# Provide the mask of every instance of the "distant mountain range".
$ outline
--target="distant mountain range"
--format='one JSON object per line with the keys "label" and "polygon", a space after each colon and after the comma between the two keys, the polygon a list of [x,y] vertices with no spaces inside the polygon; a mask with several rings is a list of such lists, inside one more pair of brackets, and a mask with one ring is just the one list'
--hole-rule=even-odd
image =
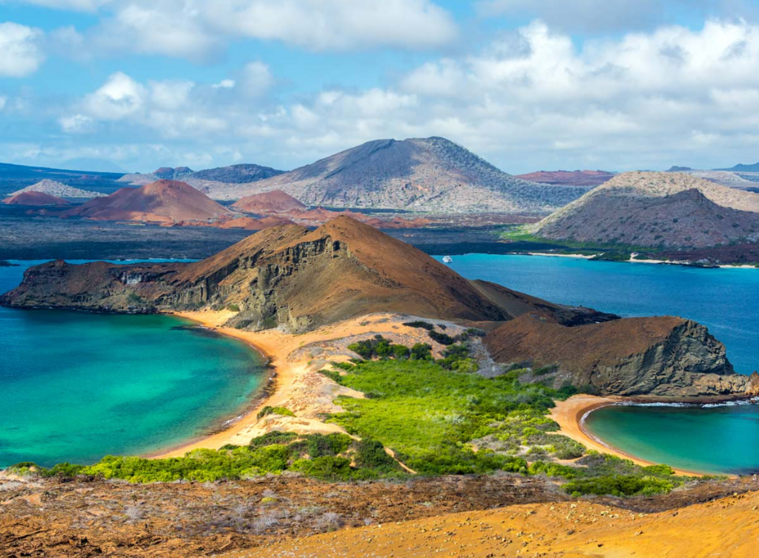
{"label": "distant mountain range", "polygon": [[620,244],[647,247],[707,247],[742,240],[759,241],[759,195],[721,186],[688,174],[679,173],[631,172],[620,175],[551,215],[532,227],[532,232],[541,237],[556,240],[566,240],[602,244]]}
{"label": "distant mountain range", "polygon": [[0,163],[0,196],[4,196],[38,183],[43,180],[55,181],[71,187],[108,194],[122,186],[118,181],[124,174],[118,173],[102,172],[82,170],[71,170],[29,166]]}
{"label": "distant mountain range", "polygon": [[721,169],[715,169],[720,170],[734,172],[759,172],[759,162],[752,164],[738,164],[733,167],[729,168]]}
{"label": "distant mountain range", "polygon": [[615,173],[597,170],[586,170],[566,171],[561,170],[557,171],[540,171],[519,175],[515,177],[534,182],[558,185],[593,187],[597,186],[606,182],[614,177]]}
{"label": "distant mountain range", "polygon": [[383,208],[445,213],[478,212],[496,212],[546,214],[581,196],[588,188],[549,185],[525,181],[507,174],[464,148],[444,138],[433,137],[424,139],[390,140],[372,141],[336,154],[303,167],[252,183],[204,185],[200,188],[214,199],[238,199],[252,194],[281,189],[307,205],[346,208]]}

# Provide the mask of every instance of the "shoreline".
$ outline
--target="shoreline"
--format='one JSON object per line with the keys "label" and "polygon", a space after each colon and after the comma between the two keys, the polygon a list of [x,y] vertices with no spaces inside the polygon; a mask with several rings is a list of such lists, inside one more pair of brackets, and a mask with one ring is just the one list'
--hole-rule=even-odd
{"label": "shoreline", "polygon": [[[689,261],[645,259],[635,259],[631,258],[627,260],[596,260],[599,261],[611,261],[615,263],[634,263],[656,265],[669,265],[702,269],[736,269],[759,270],[758,266],[746,264],[717,264],[713,266],[703,266],[695,265]],[[532,256],[549,257],[558,257],[580,259],[591,261],[595,261],[596,256],[576,253],[562,253],[536,252],[526,252],[526,255]],[[521,255],[516,252],[512,255]]]}
{"label": "shoreline", "polygon": [[[253,332],[223,326],[236,313],[229,311],[204,311],[200,312],[176,312],[171,315],[189,320],[216,333],[241,340],[267,360],[270,373],[262,391],[253,396],[244,413],[222,424],[219,430],[208,434],[200,434],[179,444],[168,445],[158,450],[143,455],[148,459],[182,457],[188,452],[198,449],[218,449],[225,445],[248,445],[251,439],[275,430],[290,431],[300,434],[316,434],[347,433],[337,424],[324,422],[321,417],[343,410],[333,402],[339,396],[363,398],[365,394],[335,383],[319,372],[332,361],[346,360],[350,357],[341,350],[331,350],[343,340],[359,335],[371,334],[421,336],[418,330],[403,326],[404,316],[382,313],[362,316],[326,326],[301,334],[284,333],[276,329]],[[293,412],[294,416],[269,414],[259,419],[258,414],[265,406],[284,407]]]}
{"label": "shoreline", "polygon": [[[560,425],[560,433],[584,445],[589,449],[612,455],[629,460],[638,465],[645,466],[657,465],[658,463],[637,457],[610,445],[589,433],[584,426],[584,421],[589,414],[601,408],[615,405],[630,399],[617,396],[610,396],[604,397],[589,395],[575,395],[564,401],[556,401],[556,405],[551,411],[549,417]],[[674,468],[675,474],[682,476],[701,477],[709,474],[707,473]]]}

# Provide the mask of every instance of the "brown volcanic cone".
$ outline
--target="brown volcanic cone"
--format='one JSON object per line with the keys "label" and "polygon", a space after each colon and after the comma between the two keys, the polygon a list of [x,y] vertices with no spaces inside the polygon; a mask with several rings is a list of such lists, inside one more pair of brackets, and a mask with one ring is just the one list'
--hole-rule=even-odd
{"label": "brown volcanic cone", "polygon": [[25,191],[11,196],[2,200],[2,204],[13,205],[36,206],[62,206],[71,205],[68,201],[46,193],[34,191]]}
{"label": "brown volcanic cone", "polygon": [[280,190],[271,191],[244,197],[239,200],[233,205],[236,209],[247,212],[261,214],[279,213],[283,212],[307,210],[307,206],[288,194]]}
{"label": "brown volcanic cone", "polygon": [[394,312],[434,318],[480,321],[504,321],[531,310],[562,323],[586,323],[610,318],[595,311],[558,306],[489,283],[468,281],[444,265],[409,245],[348,217],[340,217],[313,231],[298,225],[286,225],[266,229],[205,260],[195,263],[154,266],[97,264],[72,265],[56,262],[31,268],[21,286],[4,297],[4,303],[16,306],[61,306],[95,309],[146,311],[199,308],[223,309],[233,303],[242,310],[233,320],[235,326],[256,329],[284,325],[294,331],[304,331],[320,325],[374,312]]}
{"label": "brown volcanic cone", "polygon": [[108,197],[94,199],[77,208],[64,212],[63,217],[76,216],[99,220],[124,220],[158,222],[199,221],[231,215],[231,211],[209,198],[204,194],[184,182],[168,180],[160,180],[138,188],[123,188]]}

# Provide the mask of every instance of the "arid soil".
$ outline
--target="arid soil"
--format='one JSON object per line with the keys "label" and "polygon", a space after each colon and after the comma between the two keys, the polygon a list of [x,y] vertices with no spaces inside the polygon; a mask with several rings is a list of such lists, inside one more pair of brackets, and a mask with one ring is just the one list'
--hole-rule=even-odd
{"label": "arid soil", "polygon": [[63,213],[61,217],[80,217],[96,220],[120,220],[165,223],[185,221],[203,221],[232,215],[231,211],[184,182],[169,180],[159,180],[138,188],[124,188],[107,197],[93,199],[82,205]]}
{"label": "arid soil", "polygon": [[[326,483],[289,475],[274,476],[248,481],[138,485],[100,480],[61,481],[0,478],[0,555],[4,558],[197,557],[229,552],[235,557],[368,556],[432,556],[430,548],[442,550],[436,556],[513,556],[517,549],[524,556],[574,556],[570,554],[539,554],[552,549],[566,550],[565,542],[597,552],[589,556],[628,556],[632,554],[603,554],[626,542],[640,543],[641,552],[649,550],[656,541],[666,550],[690,538],[695,546],[719,539],[729,546],[733,536],[756,545],[757,495],[746,491],[759,489],[759,482],[749,478],[693,484],[662,497],[571,502],[548,478],[506,475],[415,478],[405,482]],[[703,554],[673,553],[639,555],[689,557]],[[735,494],[725,499],[686,509],[678,508]],[[340,530],[368,526],[365,531]],[[327,532],[323,537],[303,538]],[[637,515],[663,511],[659,515]],[[443,514],[466,513],[462,517]]]}
{"label": "arid soil", "polygon": [[0,202],[7,205],[15,205],[35,207],[56,206],[68,206],[69,202],[63,199],[43,192],[35,191],[23,191],[12,195],[4,199]]}
{"label": "arid soil", "polygon": [[435,557],[440,556],[493,557],[618,558],[627,557],[648,558],[687,558],[714,557],[747,558],[755,556],[759,534],[759,493],[751,492],[678,510],[649,514],[625,510],[590,502],[520,505],[498,510],[460,513],[400,523],[375,525],[275,544],[263,550],[233,552],[226,555],[230,558],[268,557],[333,558],[350,556],[397,557]]}

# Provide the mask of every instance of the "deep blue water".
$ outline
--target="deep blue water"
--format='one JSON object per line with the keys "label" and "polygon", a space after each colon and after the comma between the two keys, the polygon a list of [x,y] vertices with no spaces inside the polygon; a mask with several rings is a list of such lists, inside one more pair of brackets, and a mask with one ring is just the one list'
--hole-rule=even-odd
{"label": "deep blue water", "polygon": [[454,257],[450,267],[467,278],[493,281],[510,288],[555,302],[589,307],[627,317],[673,315],[695,320],[707,326],[712,334],[726,345],[728,357],[738,372],[748,374],[759,368],[759,269],[702,269],[668,265],[587,261],[575,258],[505,255],[470,254]]}
{"label": "deep blue water", "polygon": [[[705,325],[726,346],[728,356],[738,372],[747,374],[759,368],[759,269],[701,269],[667,265],[596,262],[572,258],[472,254],[454,257],[451,267],[468,278],[490,280],[514,289],[555,302],[585,306],[627,317],[638,316],[677,315],[695,320]],[[759,471],[759,405],[708,407],[613,406],[590,413],[585,426],[601,440],[632,455],[688,470],[713,473],[746,473]]]}

